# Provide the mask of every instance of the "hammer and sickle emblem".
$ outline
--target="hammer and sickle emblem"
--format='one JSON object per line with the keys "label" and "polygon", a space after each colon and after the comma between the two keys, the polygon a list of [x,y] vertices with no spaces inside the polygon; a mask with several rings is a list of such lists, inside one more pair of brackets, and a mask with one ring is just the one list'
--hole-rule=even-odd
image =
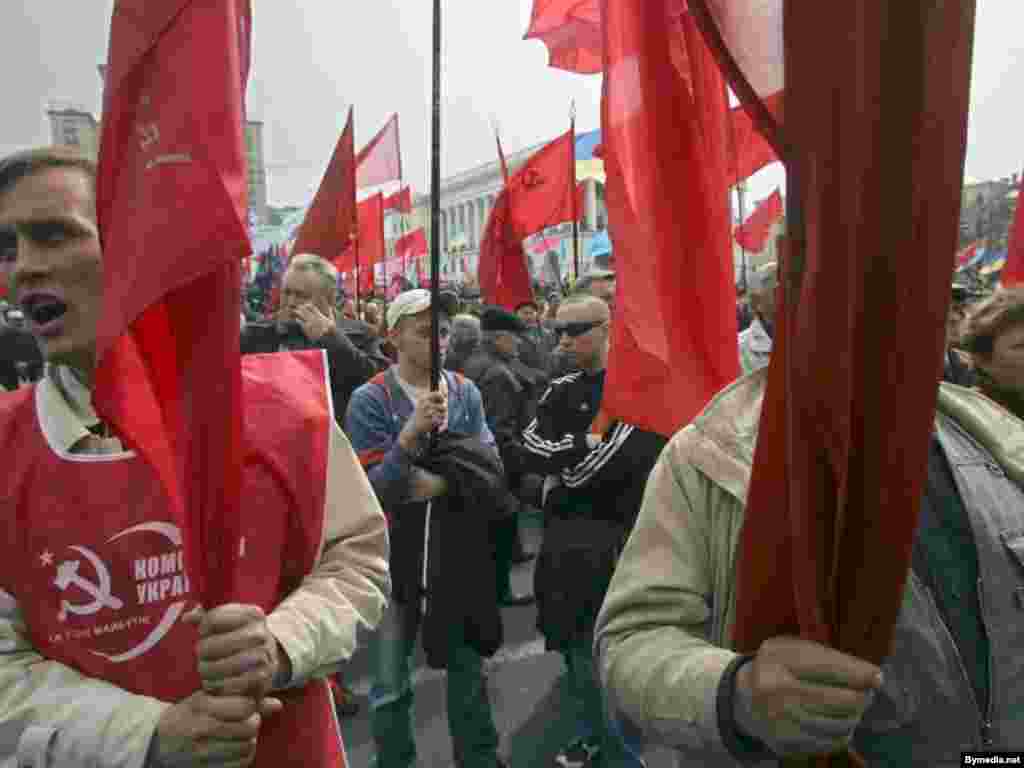
{"label": "hammer and sickle emblem", "polygon": [[523,188],[530,189],[543,185],[545,180],[539,172],[531,168],[523,177]]}
{"label": "hammer and sickle emblem", "polygon": [[57,588],[63,592],[73,585],[77,586],[94,599],[90,602],[80,606],[62,599],[58,619],[62,622],[66,621],[68,612],[77,615],[91,615],[106,607],[117,611],[123,607],[123,602],[111,593],[111,580],[109,571],[100,558],[87,548],[78,546],[68,547],[79,553],[91,563],[97,575],[98,583],[93,583],[79,574],[80,560],[71,560],[60,562],[54,583]]}

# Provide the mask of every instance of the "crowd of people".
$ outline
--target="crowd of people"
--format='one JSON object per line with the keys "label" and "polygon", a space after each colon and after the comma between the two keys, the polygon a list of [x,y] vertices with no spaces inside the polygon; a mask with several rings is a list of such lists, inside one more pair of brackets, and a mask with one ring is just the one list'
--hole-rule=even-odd
{"label": "crowd of people", "polygon": [[[103,259],[95,217],[95,167],[70,151],[45,148],[0,160],[0,256],[13,262],[12,291],[0,334],[0,436],[11,464],[0,485],[5,548],[0,567],[0,756],[37,766],[339,765],[343,753],[333,711],[353,712],[343,668],[362,640],[371,659],[370,721],[379,768],[416,765],[411,656],[421,642],[430,666],[446,670],[448,723],[456,764],[464,768],[504,766],[483,663],[503,645],[502,608],[537,604],[538,627],[548,649],[561,654],[579,714],[578,734],[554,759],[559,768],[642,764],[645,744],[669,744],[696,765],[740,764],[854,748],[874,766],[954,766],[965,749],[1019,749],[1024,739],[1024,464],[1018,448],[1024,426],[1024,290],[1006,289],[982,298],[954,285],[946,351],[936,367],[939,397],[913,563],[891,655],[881,667],[800,638],[775,637],[750,656],[732,651],[736,557],[774,329],[777,264],[759,267],[737,305],[741,378],[717,395],[700,416],[670,439],[600,415],[615,311],[615,272],[592,271],[573,286],[511,307],[485,306],[444,291],[435,309],[430,291],[415,288],[385,302],[341,296],[335,266],[314,254],[296,254],[282,277],[279,306],[269,318],[251,312],[241,318],[247,444],[262,460],[245,463],[242,487],[258,507],[239,544],[243,568],[255,586],[236,603],[203,611],[180,576],[180,546],[150,473],[91,408]],[[544,515],[540,551],[524,548],[521,520],[532,509]],[[511,568],[535,558],[533,594],[512,589]],[[430,386],[434,332],[445,364],[438,388]],[[122,634],[134,650],[114,652]]]}

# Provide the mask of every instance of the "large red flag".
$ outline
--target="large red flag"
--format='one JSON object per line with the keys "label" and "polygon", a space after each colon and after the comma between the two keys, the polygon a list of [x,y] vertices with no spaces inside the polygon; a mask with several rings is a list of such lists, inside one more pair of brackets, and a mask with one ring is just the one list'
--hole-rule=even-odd
{"label": "large red flag", "polygon": [[372,187],[402,178],[402,171],[400,150],[398,114],[395,113],[373,139],[357,155],[357,187]]}
{"label": "large red flag", "polygon": [[547,46],[549,53],[549,63],[551,67],[584,74],[594,74],[602,72],[602,43],[600,5],[599,0],[534,0],[530,25],[523,39],[539,39]]}
{"label": "large red flag", "polygon": [[313,201],[308,210],[298,232],[292,253],[312,253],[328,260],[333,259],[348,246],[349,241],[356,230],[356,189],[355,176],[353,111],[350,107],[345,127],[332,156]]}
{"label": "large red flag", "polygon": [[574,220],[575,198],[575,142],[574,133],[571,129],[536,152],[508,180],[509,227],[520,240],[554,225]]}
{"label": "large red flag", "polygon": [[117,0],[113,11],[97,188],[97,213],[104,251],[104,295],[98,330],[94,400],[98,413],[154,468],[168,495],[181,532],[189,575],[207,607],[227,601],[234,592],[242,456],[239,330],[241,257],[248,252],[244,90],[248,72],[251,19],[248,0],[149,2],[142,0]]}
{"label": "large red flag", "polygon": [[606,192],[610,231],[619,265],[613,335],[603,407],[611,417],[669,436],[691,420],[716,392],[739,375],[726,165],[725,123],[727,112],[724,83],[689,16],[678,21],[692,76],[688,81],[678,77],[673,62],[676,28],[670,24],[667,0],[603,0],[605,27],[605,75],[603,109],[604,160],[608,170]]}
{"label": "large red flag", "polygon": [[[755,650],[764,639],[783,634],[797,634],[879,664],[890,654],[893,627],[902,603],[926,471],[927,448],[934,418],[952,266],[948,260],[920,260],[920,253],[954,253],[958,234],[975,2],[936,3],[929,0],[853,3],[803,3],[786,1],[785,121],[778,125],[789,154],[788,202],[799,215],[787,217],[791,235],[783,261],[784,297],[763,409],[744,527],[739,544],[735,642],[741,651]],[[771,50],[773,30],[747,30],[746,35]]]}
{"label": "large red flag", "polygon": [[[1000,277],[1001,284],[1005,286],[1015,285],[1024,281],[1024,202],[1018,197],[1016,203],[1016,209],[1014,221],[1009,238],[1007,260]],[[1024,190],[1024,182],[1019,189]]]}
{"label": "large red flag", "polygon": [[776,189],[770,196],[762,201],[736,231],[735,236],[736,241],[746,250],[755,253],[760,253],[765,247],[774,224],[781,220],[783,216],[783,204],[780,191]]}

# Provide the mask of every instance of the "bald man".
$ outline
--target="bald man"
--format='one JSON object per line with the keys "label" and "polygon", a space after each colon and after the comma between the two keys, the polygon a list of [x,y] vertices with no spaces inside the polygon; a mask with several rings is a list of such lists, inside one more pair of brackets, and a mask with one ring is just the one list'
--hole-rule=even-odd
{"label": "bald man", "polygon": [[565,300],[559,308],[554,330],[558,335],[561,353],[572,363],[572,372],[553,381],[539,402],[536,417],[523,434],[525,471],[548,477],[544,506],[546,529],[535,575],[539,627],[549,648],[563,653],[573,694],[579,698],[581,716],[578,735],[555,759],[562,768],[590,765],[603,752],[622,765],[643,766],[637,745],[627,746],[614,722],[609,723],[591,654],[594,623],[623,544],[637,517],[646,480],[665,443],[665,439],[616,420],[600,434],[592,425],[600,409],[608,359],[610,311],[606,302],[584,293]]}

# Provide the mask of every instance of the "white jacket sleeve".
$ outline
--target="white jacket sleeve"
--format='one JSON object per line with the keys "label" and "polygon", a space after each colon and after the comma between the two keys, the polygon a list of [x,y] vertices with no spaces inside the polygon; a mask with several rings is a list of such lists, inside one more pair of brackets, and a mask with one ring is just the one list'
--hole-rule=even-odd
{"label": "white jacket sleeve", "polygon": [[272,611],[268,618],[268,626],[289,657],[292,667],[292,676],[288,688],[337,672],[340,663],[349,659],[356,649],[358,626],[371,631],[379,623],[391,591],[389,571],[389,546],[386,518],[348,439],[336,424],[332,423],[329,446],[323,546],[318,563],[297,589]]}
{"label": "white jacket sleeve", "polygon": [[83,676],[67,665],[44,659],[32,646],[14,595],[0,590],[0,766],[31,766],[35,768],[55,768],[67,766],[94,766],[98,768],[142,768],[153,732],[162,714],[170,705],[157,699],[133,694],[103,681]]}
{"label": "white jacket sleeve", "polygon": [[681,438],[677,436],[663,453],[649,479],[637,522],[622,554],[597,621],[595,642],[601,676],[613,702],[654,741],[674,748],[701,765],[735,765],[723,742],[718,728],[717,691],[725,669],[737,656],[733,651],[711,642],[717,602],[732,600],[716,572],[727,560],[730,537],[713,531],[712,520],[734,502],[679,456]]}

